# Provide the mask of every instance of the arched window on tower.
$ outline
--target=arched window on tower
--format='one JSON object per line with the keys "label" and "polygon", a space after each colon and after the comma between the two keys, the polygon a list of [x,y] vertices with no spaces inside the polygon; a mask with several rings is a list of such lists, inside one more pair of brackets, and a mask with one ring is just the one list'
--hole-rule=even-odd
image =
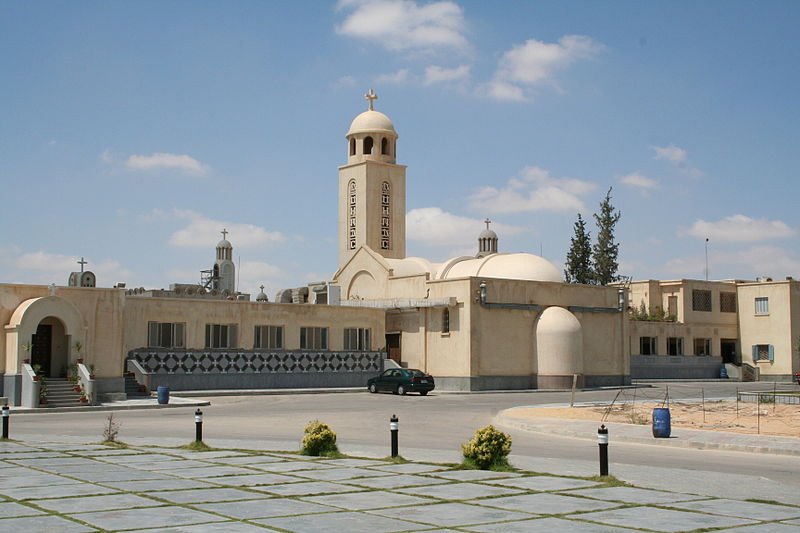
{"label": "arched window on tower", "polygon": [[445,308],[442,313],[442,333],[450,333],[450,313],[448,308]]}
{"label": "arched window on tower", "polygon": [[368,136],[364,138],[363,143],[363,151],[364,155],[371,155],[373,150],[373,146],[374,142],[372,137]]}
{"label": "arched window on tower", "polygon": [[352,156],[356,155],[356,140],[352,137],[349,144],[350,156]]}
{"label": "arched window on tower", "polygon": [[388,148],[388,139],[384,137],[381,141],[381,154],[384,155],[389,155]]}

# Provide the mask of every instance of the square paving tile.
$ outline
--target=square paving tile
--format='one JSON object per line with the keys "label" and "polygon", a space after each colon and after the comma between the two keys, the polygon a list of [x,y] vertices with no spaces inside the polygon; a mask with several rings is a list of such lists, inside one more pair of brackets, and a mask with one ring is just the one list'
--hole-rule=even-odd
{"label": "square paving tile", "polygon": [[576,479],[550,476],[532,476],[526,477],[507,479],[487,480],[488,484],[499,485],[539,491],[555,491],[596,486],[597,482]]}
{"label": "square paving tile", "polygon": [[199,509],[238,519],[266,518],[295,515],[330,512],[332,508],[324,505],[282,498],[265,499],[223,503],[205,504],[199,504],[195,506]]}
{"label": "square paving tile", "polygon": [[47,500],[39,500],[35,504],[46,509],[64,514],[72,514],[84,512],[102,511],[116,509],[127,509],[131,508],[160,506],[165,504],[148,498],[144,498],[133,494],[117,494],[109,495],[93,496]]}
{"label": "square paving tile", "polygon": [[430,528],[430,526],[421,525],[397,519],[353,512],[332,513],[269,519],[265,520],[254,520],[254,522],[293,532],[314,533],[346,532],[351,533],[391,533],[401,531],[410,531]]}
{"label": "square paving tile", "polygon": [[487,499],[470,502],[486,506],[496,507],[505,509],[538,514],[563,514],[584,511],[591,511],[619,507],[620,503],[611,503],[594,500],[547,493],[536,493]]}
{"label": "square paving tile", "polygon": [[204,489],[154,492],[147,493],[147,495],[169,501],[174,503],[185,504],[241,500],[256,499],[264,499],[264,494],[229,488],[214,488],[212,489]]}
{"label": "square paving tile", "polygon": [[217,464],[230,465],[246,465],[244,466],[256,465],[264,463],[284,462],[286,459],[264,455],[241,455],[243,456],[220,458],[208,459],[208,462]]}
{"label": "square paving tile", "polygon": [[198,489],[203,488],[215,488],[217,485],[201,481],[186,479],[160,479],[158,480],[120,481],[103,483],[106,485],[120,490],[136,492],[167,490]]}
{"label": "square paving tile", "polygon": [[630,507],[619,509],[602,511],[578,515],[574,518],[624,527],[639,528],[664,532],[681,532],[704,528],[719,528],[753,524],[755,521],[739,518],[735,518],[704,514],[693,512],[676,511],[650,507]]}
{"label": "square paving tile", "polygon": [[385,465],[389,464],[385,461],[365,459],[345,458],[340,459],[325,459],[320,461],[320,463],[330,466],[345,467],[364,467]]}
{"label": "square paving tile", "polygon": [[566,494],[574,494],[606,501],[618,501],[627,503],[646,504],[664,504],[685,501],[707,499],[706,496],[689,495],[671,492],[652,490],[629,487],[617,486],[619,487],[611,487],[588,489],[570,491]]}
{"label": "square paving tile", "polygon": [[131,531],[128,533],[160,533],[164,532],[179,533],[265,533],[268,531],[261,527],[240,522],[218,522],[211,524],[205,524],[152,529],[143,529]]}
{"label": "square paving tile", "polygon": [[144,453],[134,454],[121,456],[105,457],[99,457],[98,460],[115,464],[127,464],[140,463],[144,464],[167,461],[177,461],[176,457],[164,454]]}
{"label": "square paving tile", "polygon": [[780,505],[723,499],[716,499],[669,505],[670,507],[728,516],[754,519],[759,520],[782,520],[800,518],[800,508]]}
{"label": "square paving tile", "polygon": [[475,483],[449,483],[447,484],[403,489],[397,490],[401,493],[450,500],[469,500],[479,498],[516,494],[521,493],[520,489],[513,488],[497,487]]}
{"label": "square paving tile", "polygon": [[369,492],[364,492],[315,496],[302,498],[302,500],[340,508],[352,511],[424,504],[431,503],[431,500],[409,495],[378,491],[373,491]]}
{"label": "square paving tile", "polygon": [[164,474],[185,478],[206,478],[213,477],[251,474],[255,471],[249,469],[232,466],[217,466],[209,465],[201,467],[172,469],[158,471]]}
{"label": "square paving tile", "polygon": [[525,519],[532,515],[517,512],[458,503],[443,503],[430,505],[368,511],[371,514],[440,526],[454,527],[464,525],[478,524]]}
{"label": "square paving tile", "polygon": [[0,518],[19,517],[37,515],[43,514],[42,512],[27,506],[12,502],[0,502]]}
{"label": "square paving tile", "polygon": [[124,530],[138,528],[159,528],[193,524],[199,524],[225,521],[225,519],[208,513],[172,506],[149,508],[145,513],[140,509],[106,511],[90,513],[81,513],[73,516],[78,519],[104,530]]}
{"label": "square paving tile", "polygon": [[199,451],[187,451],[181,450],[173,452],[176,455],[186,459],[197,460],[203,460],[227,458],[241,457],[252,456],[244,452],[229,450]]}
{"label": "square paving tile", "polygon": [[[122,481],[151,480],[166,480],[171,479],[169,476],[159,473],[130,469],[126,469],[122,471],[117,471],[113,470],[105,472],[101,471],[80,473],[76,472],[68,474],[74,478],[86,481],[100,483]],[[69,482],[74,483],[74,480],[68,480]]]}
{"label": "square paving tile", "polygon": [[56,475],[40,473],[31,473],[12,477],[0,479],[0,493],[5,493],[9,490],[17,488],[45,485],[74,484],[76,480],[61,477]]}
{"label": "square paving tile", "polygon": [[118,492],[117,490],[87,483],[73,483],[71,484],[38,486],[21,488],[4,491],[5,495],[18,500],[32,500],[48,498],[57,498],[92,495],[109,494]]}
{"label": "square paving tile", "polygon": [[241,475],[208,478],[209,481],[219,485],[234,486],[238,487],[245,486],[249,487],[251,486],[281,484],[296,481],[301,481],[300,479],[278,474],[265,473],[263,474]]}
{"label": "square paving tile", "polygon": [[130,464],[130,467],[135,469],[153,471],[178,469],[206,467],[215,466],[202,461],[183,459],[177,459],[177,458],[171,461],[158,461],[150,463],[140,463]]}
{"label": "square paving tile", "polygon": [[389,475],[385,477],[371,478],[363,478],[342,480],[343,483],[362,486],[377,489],[395,489],[405,487],[435,485],[449,483],[448,480],[412,475],[398,474],[396,475]]}
{"label": "square paving tile", "polygon": [[717,530],[715,533],[796,533],[800,532],[800,526],[777,523],[768,523],[766,524],[761,524],[732,529]]}
{"label": "square paving tile", "polygon": [[260,470],[264,470],[272,472],[289,472],[305,470],[322,470],[335,468],[335,466],[319,462],[313,463],[305,461],[282,461],[278,462],[262,463],[247,465],[252,468],[256,468]]}
{"label": "square paving tile", "polygon": [[357,487],[344,485],[322,481],[304,481],[304,482],[256,487],[254,487],[254,490],[282,496],[302,496],[328,494],[340,494],[350,492],[362,491]]}
{"label": "square paving tile", "polygon": [[439,472],[434,472],[429,475],[450,480],[463,481],[479,481],[493,479],[521,477],[522,474],[511,472],[496,472],[484,470],[449,470],[451,471]]}
{"label": "square paving tile", "polygon": [[96,531],[95,529],[82,525],[60,517],[49,515],[23,518],[15,518],[0,520],[0,533],[44,532],[73,533],[83,533]]}
{"label": "square paving tile", "polygon": [[483,533],[549,533],[558,532],[581,533],[626,533],[635,531],[630,529],[613,527],[561,519],[560,518],[548,517],[549,518],[533,519],[524,521],[508,522],[466,528],[467,531]]}
{"label": "square paving tile", "polygon": [[332,468],[321,470],[306,470],[292,473],[301,477],[323,481],[339,481],[347,479],[351,479],[365,477],[373,477],[390,476],[393,474],[362,468],[352,468],[345,467],[341,468]]}
{"label": "square paving tile", "polygon": [[369,467],[371,469],[387,472],[407,474],[413,474],[426,473],[446,470],[447,468],[442,466],[414,463],[406,463],[402,464],[387,464]]}

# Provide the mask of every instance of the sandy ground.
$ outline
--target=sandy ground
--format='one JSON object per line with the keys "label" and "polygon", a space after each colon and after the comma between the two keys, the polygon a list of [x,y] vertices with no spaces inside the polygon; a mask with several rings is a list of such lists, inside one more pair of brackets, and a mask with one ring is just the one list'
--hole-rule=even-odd
{"label": "sandy ground", "polygon": [[[756,404],[739,402],[738,410],[736,401],[706,401],[704,406],[700,403],[673,402],[669,404],[672,427],[684,427],[696,429],[732,431],[737,433],[780,435],[800,437],[800,405],[762,404],[758,410]],[[517,411],[521,416],[572,419],[593,420],[599,422],[606,420],[620,423],[651,424],[652,408],[666,406],[659,402],[640,402],[634,403],[615,404],[610,410],[607,406],[571,407],[555,408],[522,408]]]}

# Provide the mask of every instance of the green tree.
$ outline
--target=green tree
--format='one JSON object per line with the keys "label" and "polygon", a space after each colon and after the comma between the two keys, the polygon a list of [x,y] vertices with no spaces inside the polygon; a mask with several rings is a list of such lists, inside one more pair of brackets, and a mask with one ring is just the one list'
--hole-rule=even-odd
{"label": "green tree", "polygon": [[618,280],[618,265],[617,261],[619,245],[615,240],[614,232],[616,223],[620,220],[621,213],[611,204],[611,195],[612,189],[610,186],[604,199],[600,205],[600,213],[593,214],[598,228],[597,241],[593,249],[593,268],[595,276],[595,284],[606,285]]}
{"label": "green tree", "polygon": [[592,248],[590,240],[590,235],[586,228],[586,224],[579,212],[574,227],[574,234],[571,240],[571,245],[566,257],[566,269],[564,270],[565,280],[568,283],[588,284],[593,282],[594,275],[592,268]]}

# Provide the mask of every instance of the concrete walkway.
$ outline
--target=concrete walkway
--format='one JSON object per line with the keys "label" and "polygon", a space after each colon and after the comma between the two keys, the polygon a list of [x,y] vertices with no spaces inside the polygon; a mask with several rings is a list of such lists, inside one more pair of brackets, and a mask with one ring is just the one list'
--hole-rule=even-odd
{"label": "concrete walkway", "polygon": [[[397,464],[378,458],[318,459],[270,450],[246,451],[238,441],[210,442],[220,448],[210,452],[194,452],[165,446],[175,441],[138,439],[136,447],[117,449],[65,439],[31,439],[0,442],[0,532],[40,531],[79,532],[105,531],[240,532],[245,533],[266,531],[371,533],[412,531],[463,532],[551,532],[555,531],[616,533],[634,531],[683,532],[709,529],[742,533],[800,533],[800,506],[710,497],[701,490],[665,491],[610,484],[549,471],[501,473],[458,469],[428,461]],[[552,464],[554,471],[565,465]]]}

